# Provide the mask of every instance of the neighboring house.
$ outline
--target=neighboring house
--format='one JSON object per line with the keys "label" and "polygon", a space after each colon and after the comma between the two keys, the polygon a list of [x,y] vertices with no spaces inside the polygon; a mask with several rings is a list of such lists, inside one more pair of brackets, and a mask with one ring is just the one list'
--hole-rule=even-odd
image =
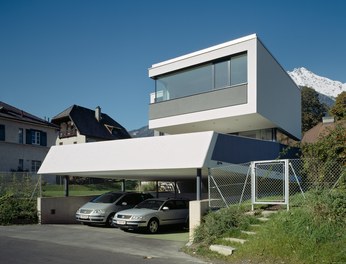
{"label": "neighboring house", "polygon": [[58,134],[58,127],[47,121],[37,117],[17,108],[0,101],[0,172],[19,171],[37,172],[51,146],[54,145]]}
{"label": "neighboring house", "polygon": [[323,117],[322,122],[320,122],[309,130],[305,132],[301,142],[304,144],[305,143],[315,143],[324,136],[328,135],[331,131],[335,129],[336,125],[340,124],[341,125],[346,128],[346,120],[334,121],[334,117],[328,117]]}
{"label": "neighboring house", "polygon": [[157,135],[187,133],[205,131],[212,131],[287,144],[291,141],[301,140],[301,97],[300,90],[286,72],[266,48],[255,34],[155,64],[149,70],[149,77],[155,80],[155,93],[151,94],[151,103],[149,109],[149,128],[155,130]]}
{"label": "neighboring house", "polygon": [[56,116],[52,118],[52,123],[56,124],[60,129],[59,136],[56,141],[56,145],[74,144],[110,140],[132,138],[123,126],[122,126],[106,114],[101,113],[101,108],[97,107],[93,110],[77,105],[73,105]]}

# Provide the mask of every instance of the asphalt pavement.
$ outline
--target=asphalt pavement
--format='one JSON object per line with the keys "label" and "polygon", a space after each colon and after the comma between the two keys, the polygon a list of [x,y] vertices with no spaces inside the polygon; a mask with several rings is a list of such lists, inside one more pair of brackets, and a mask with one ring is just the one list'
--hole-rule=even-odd
{"label": "asphalt pavement", "polygon": [[116,228],[111,228],[95,227],[80,225],[16,225],[14,226],[0,226],[0,264],[10,263],[17,264],[44,264],[48,263],[53,264],[91,263],[95,264],[122,263],[132,264],[137,263],[148,263],[152,264],[163,263],[167,264],[180,263],[207,263],[199,259],[190,256],[182,252],[181,248],[187,243],[188,233],[179,231],[174,232],[166,231],[156,235],[130,232],[125,232]]}

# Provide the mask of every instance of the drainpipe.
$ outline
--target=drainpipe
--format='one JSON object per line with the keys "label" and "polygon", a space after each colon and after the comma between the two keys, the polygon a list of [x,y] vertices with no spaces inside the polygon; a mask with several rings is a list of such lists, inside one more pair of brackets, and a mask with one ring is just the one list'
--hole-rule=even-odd
{"label": "drainpipe", "polygon": [[202,177],[202,169],[200,168],[197,169],[196,186],[196,200],[201,200],[201,191],[202,187],[201,189]]}
{"label": "drainpipe", "polygon": [[68,197],[69,195],[69,176],[65,175],[67,176],[64,176],[64,187],[65,197]]}

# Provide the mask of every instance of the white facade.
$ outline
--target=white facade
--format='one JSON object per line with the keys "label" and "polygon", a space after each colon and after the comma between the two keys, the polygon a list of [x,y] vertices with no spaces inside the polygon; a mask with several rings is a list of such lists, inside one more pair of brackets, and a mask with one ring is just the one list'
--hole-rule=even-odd
{"label": "white facade", "polygon": [[[18,120],[13,120],[0,118],[0,124],[4,126],[5,132],[5,140],[0,141],[0,172],[18,171],[16,170],[23,171],[36,172],[43,161],[51,146],[54,145],[58,134],[57,128],[51,126],[26,122],[22,122]],[[43,145],[38,142],[32,143],[26,132],[29,130],[35,130],[39,133],[46,133],[46,144]],[[29,140],[31,144],[27,144]]]}
{"label": "white facade", "polygon": [[[235,133],[253,131],[265,129],[276,129],[293,139],[301,139],[301,107],[300,90],[261,42],[255,34],[242,38],[159,63],[153,65],[149,70],[149,77],[156,80],[164,76],[175,74],[190,68],[214,63],[221,59],[243,54],[247,55],[247,78],[246,83],[189,95],[184,97],[152,103],[150,107],[149,118],[149,128],[163,133],[174,134],[213,130],[220,133]],[[188,85],[183,89],[189,89]],[[245,96],[245,100],[240,99]]]}

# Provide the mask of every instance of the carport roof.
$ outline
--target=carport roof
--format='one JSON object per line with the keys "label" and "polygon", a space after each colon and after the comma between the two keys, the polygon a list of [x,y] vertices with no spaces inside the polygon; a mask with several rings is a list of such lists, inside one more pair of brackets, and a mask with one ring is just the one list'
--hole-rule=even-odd
{"label": "carport roof", "polygon": [[58,146],[52,146],[38,172],[40,174],[67,175],[71,176],[94,177],[121,179],[160,180],[174,180],[190,178],[195,178],[197,173],[198,168],[202,168],[202,175],[207,175],[209,167],[215,166],[216,162],[211,160],[217,137],[217,133],[211,131],[207,132],[203,132],[155,137],[139,138],[88,143]]}

